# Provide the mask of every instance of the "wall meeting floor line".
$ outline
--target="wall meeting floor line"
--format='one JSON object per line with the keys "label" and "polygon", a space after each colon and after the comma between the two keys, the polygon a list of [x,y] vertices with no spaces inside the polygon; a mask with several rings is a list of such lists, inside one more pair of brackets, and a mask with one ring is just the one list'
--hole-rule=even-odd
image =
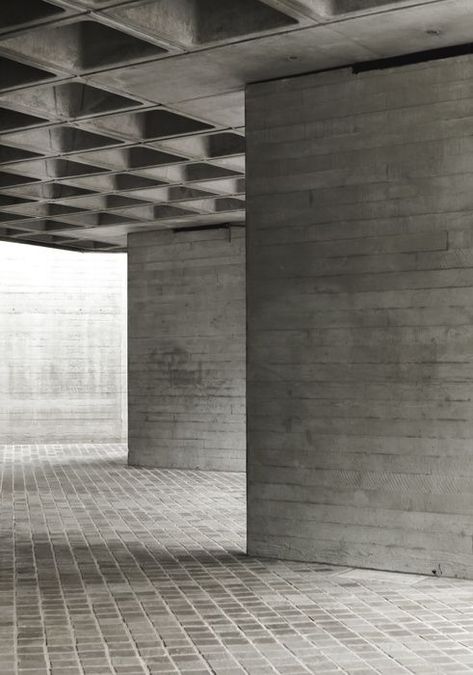
{"label": "wall meeting floor line", "polygon": [[1,675],[129,675],[179,673],[229,675],[282,673],[286,675],[348,673],[473,673],[473,582],[362,570],[318,564],[290,563],[245,557],[245,478],[243,474],[132,468],[126,465],[126,448],[122,445],[32,445],[28,446],[0,446],[0,666]]}

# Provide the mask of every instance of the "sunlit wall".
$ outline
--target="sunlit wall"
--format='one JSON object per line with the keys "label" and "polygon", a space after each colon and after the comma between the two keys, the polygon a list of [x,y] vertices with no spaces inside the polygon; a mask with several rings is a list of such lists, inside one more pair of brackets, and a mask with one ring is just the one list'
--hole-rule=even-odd
{"label": "sunlit wall", "polygon": [[116,442],[126,440],[126,254],[79,253],[12,243],[0,242],[0,443]]}

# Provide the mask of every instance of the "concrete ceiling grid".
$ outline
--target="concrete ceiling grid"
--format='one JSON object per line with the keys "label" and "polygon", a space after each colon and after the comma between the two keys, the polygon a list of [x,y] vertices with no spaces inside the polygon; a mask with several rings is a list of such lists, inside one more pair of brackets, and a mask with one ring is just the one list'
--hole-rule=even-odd
{"label": "concrete ceiling grid", "polygon": [[152,229],[245,222],[245,192],[244,86],[249,82],[287,76],[472,41],[473,31],[471,0],[4,0],[0,9],[0,239],[88,251],[125,251],[127,233]]}

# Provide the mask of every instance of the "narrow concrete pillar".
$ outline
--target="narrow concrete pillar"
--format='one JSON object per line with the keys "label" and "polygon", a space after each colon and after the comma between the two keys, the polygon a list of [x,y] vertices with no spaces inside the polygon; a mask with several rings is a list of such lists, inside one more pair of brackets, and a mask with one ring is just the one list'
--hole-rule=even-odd
{"label": "narrow concrete pillar", "polygon": [[234,227],[230,229],[195,231],[175,233],[169,230],[133,234],[128,236],[129,335],[129,464],[165,468],[244,471],[246,458],[245,417],[245,352],[244,229]]}
{"label": "narrow concrete pillar", "polygon": [[249,553],[267,556],[394,570],[473,577],[473,127],[471,90],[473,58],[465,57],[356,74],[348,69],[252,85],[247,89],[248,251],[248,377]]}

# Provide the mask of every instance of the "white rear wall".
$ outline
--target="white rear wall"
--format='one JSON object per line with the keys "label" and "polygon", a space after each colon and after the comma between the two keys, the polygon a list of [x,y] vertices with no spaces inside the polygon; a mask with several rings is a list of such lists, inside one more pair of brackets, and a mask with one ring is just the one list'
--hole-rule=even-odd
{"label": "white rear wall", "polygon": [[0,242],[0,443],[115,442],[126,441],[126,254],[79,253],[12,243]]}

